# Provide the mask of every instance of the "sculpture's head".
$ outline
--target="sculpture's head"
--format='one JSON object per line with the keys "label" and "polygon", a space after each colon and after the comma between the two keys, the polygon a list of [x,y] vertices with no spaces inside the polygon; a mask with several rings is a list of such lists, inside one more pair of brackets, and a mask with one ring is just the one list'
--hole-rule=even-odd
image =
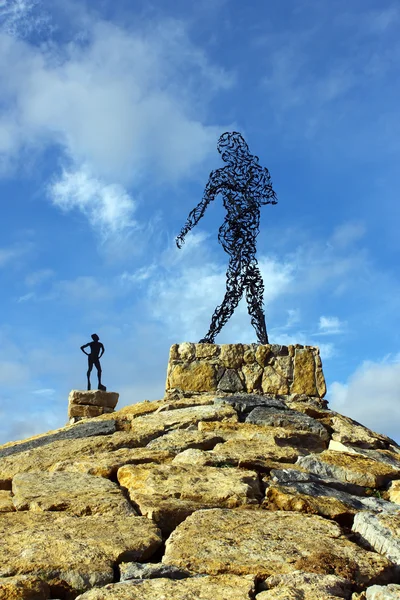
{"label": "sculpture's head", "polygon": [[221,155],[223,161],[229,163],[235,163],[238,159],[242,159],[250,156],[249,147],[241,134],[237,132],[225,132],[220,137],[217,146],[218,151]]}
{"label": "sculpture's head", "polygon": [[95,340],[95,342],[99,341],[99,336],[96,334],[92,334],[91,336],[94,342]]}

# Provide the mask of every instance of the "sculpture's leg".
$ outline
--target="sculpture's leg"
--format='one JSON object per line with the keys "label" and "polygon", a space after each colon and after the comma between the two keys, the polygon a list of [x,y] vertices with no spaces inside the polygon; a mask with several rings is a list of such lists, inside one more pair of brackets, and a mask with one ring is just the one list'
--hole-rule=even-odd
{"label": "sculpture's leg", "polygon": [[89,355],[88,359],[88,363],[87,378],[87,390],[90,391],[91,389],[90,377],[93,366],[93,362],[91,357]]}
{"label": "sculpture's leg", "polygon": [[268,338],[263,305],[263,300],[264,286],[260,270],[257,265],[253,262],[249,266],[245,277],[246,281],[246,298],[248,306],[248,311],[251,317],[251,322],[256,331],[258,340],[262,344],[268,344]]}
{"label": "sculpture's leg", "polygon": [[89,368],[87,372],[87,390],[89,391],[91,390],[91,386],[90,379],[91,369]]}
{"label": "sculpture's leg", "polygon": [[227,272],[227,290],[221,305],[217,306],[212,317],[210,328],[206,336],[198,343],[213,343],[216,336],[232,315],[242,296],[244,288],[241,273],[241,260],[236,258],[231,258],[229,264]]}

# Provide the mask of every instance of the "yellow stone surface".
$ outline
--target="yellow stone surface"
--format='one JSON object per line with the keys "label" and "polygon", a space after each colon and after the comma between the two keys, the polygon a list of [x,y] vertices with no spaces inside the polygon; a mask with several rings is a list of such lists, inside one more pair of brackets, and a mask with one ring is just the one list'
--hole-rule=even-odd
{"label": "yellow stone surface", "polygon": [[168,538],[163,562],[199,573],[215,574],[230,573],[240,575],[251,574],[264,578],[274,575],[289,573],[298,570],[317,573],[326,573],[327,568],[331,573],[359,584],[368,584],[372,582],[386,581],[396,573],[396,567],[385,558],[373,552],[368,551],[347,539],[337,524],[322,517],[300,513],[218,509],[199,510],[187,518]]}
{"label": "yellow stone surface", "polygon": [[375,432],[348,417],[333,412],[330,419],[328,421],[329,426],[333,429],[332,440],[345,444],[354,445],[363,448],[386,448],[392,441],[390,438]]}
{"label": "yellow stone surface", "polygon": [[277,485],[270,485],[267,489],[265,498],[262,507],[268,510],[283,511],[295,511],[310,514],[319,515],[331,519],[343,518],[349,515],[354,515],[357,511],[334,497],[324,496],[315,496],[303,494],[291,490],[286,487]]}
{"label": "yellow stone surface", "polygon": [[177,364],[173,366],[168,380],[168,388],[177,388],[183,391],[204,392],[216,390],[217,383],[215,366],[207,362],[193,362],[191,363]]}
{"label": "yellow stone surface", "polygon": [[315,373],[316,368],[313,351],[309,348],[304,348],[302,349],[296,349],[294,360],[294,380],[290,392],[293,394],[299,393],[311,396],[318,396],[318,392],[316,384]]}
{"label": "yellow stone surface", "polygon": [[157,550],[161,543],[161,537],[159,531],[153,523],[144,517],[111,515],[79,517],[50,512],[36,513],[25,511],[21,512],[0,514],[0,537],[3,541],[1,571],[3,575],[38,574],[51,585],[63,581],[71,590],[84,591],[94,586],[104,585],[114,581],[114,566],[117,560],[124,555],[125,560],[145,561]]}
{"label": "yellow stone surface", "polygon": [[15,510],[12,499],[12,495],[10,491],[6,490],[0,490],[0,512],[11,512]]}
{"label": "yellow stone surface", "polygon": [[25,451],[11,456],[1,458],[0,463],[0,482],[9,483],[14,476],[18,473],[49,470],[54,464],[64,461],[70,461],[72,456],[76,461],[79,458],[85,457],[91,460],[96,453],[112,452],[121,448],[137,447],[146,443],[152,438],[148,430],[140,433],[117,432],[112,435],[92,436],[94,437],[58,441],[30,450]]}
{"label": "yellow stone surface", "polygon": [[256,350],[255,356],[257,361],[260,366],[264,367],[272,357],[273,356],[270,348],[269,345],[259,345]]}
{"label": "yellow stone surface", "polygon": [[330,450],[326,450],[319,454],[314,456],[299,457],[298,464],[305,469],[318,475],[332,477],[345,482],[352,483],[367,487],[375,488],[379,488],[383,486],[392,479],[400,477],[400,462],[397,468],[383,462],[378,461],[356,453],[341,452]]}
{"label": "yellow stone surface", "polygon": [[391,502],[398,504],[400,504],[400,481],[398,480],[396,481],[392,481],[389,487],[388,492],[388,497]]}
{"label": "yellow stone surface", "polygon": [[159,463],[170,462],[175,454],[165,451],[154,450],[146,448],[122,448],[111,452],[96,453],[91,456],[81,457],[75,457],[57,462],[49,467],[49,472],[59,472],[80,473],[108,478],[114,477],[121,466],[128,464]]}
{"label": "yellow stone surface", "polygon": [[205,358],[214,357],[218,355],[219,353],[219,346],[214,344],[211,344],[205,343],[203,344],[195,344],[195,350],[196,358]]}
{"label": "yellow stone surface", "polygon": [[257,595],[257,600],[338,600],[338,598],[350,598],[351,586],[347,580],[333,575],[324,575],[313,573],[307,573],[300,571],[295,572],[283,575],[270,576],[262,586],[270,589]]}
{"label": "yellow stone surface", "polygon": [[199,578],[189,578],[177,581],[163,578],[146,580],[141,581],[139,585],[115,584],[99,590],[91,590],[80,596],[77,600],[248,600],[254,593],[254,580],[253,576],[239,577],[231,575],[215,577],[206,576]]}
{"label": "yellow stone surface", "polygon": [[245,379],[246,391],[250,393],[257,389],[257,390],[261,388],[261,378],[263,373],[263,369],[256,363],[252,363],[243,366],[242,371]]}
{"label": "yellow stone surface", "polygon": [[322,362],[319,353],[315,355],[315,377],[317,390],[319,398],[324,398],[327,391],[325,378],[323,373]]}
{"label": "yellow stone surface", "polygon": [[0,577],[0,600],[48,600],[50,597],[50,589],[47,583],[37,577],[24,575],[9,577]]}
{"label": "yellow stone surface", "polygon": [[275,370],[270,364],[264,367],[262,379],[262,389],[264,394],[273,395],[285,395],[289,393],[289,387],[287,378],[282,375]]}
{"label": "yellow stone surface", "polygon": [[220,346],[220,360],[223,365],[228,368],[234,369],[238,369],[242,366],[243,362],[243,346],[240,344],[224,344]]}
{"label": "yellow stone surface", "polygon": [[184,343],[179,344],[178,350],[179,356],[181,360],[189,361],[193,359],[195,356],[195,344],[187,342],[182,342]]}
{"label": "yellow stone surface", "polygon": [[122,516],[130,516],[136,513],[118,485],[104,478],[85,474],[57,472],[53,473],[36,472],[34,473],[20,473],[15,476],[12,484],[13,496],[13,504],[17,510],[29,510],[37,512],[46,511],[64,511],[76,516],[112,514]]}
{"label": "yellow stone surface", "polygon": [[103,414],[109,414],[114,412],[114,409],[100,406],[71,404],[68,408],[68,417],[76,417],[91,418],[99,416]]}
{"label": "yellow stone surface", "polygon": [[153,519],[164,530],[171,530],[171,522],[175,526],[195,510],[208,507],[225,507],[232,508],[244,505],[257,505],[262,496],[257,473],[238,469],[222,469],[211,467],[198,467],[194,469],[191,465],[183,464],[173,464],[171,465],[125,466],[118,470],[118,480],[121,486],[127,489],[132,502],[139,507],[141,514]]}

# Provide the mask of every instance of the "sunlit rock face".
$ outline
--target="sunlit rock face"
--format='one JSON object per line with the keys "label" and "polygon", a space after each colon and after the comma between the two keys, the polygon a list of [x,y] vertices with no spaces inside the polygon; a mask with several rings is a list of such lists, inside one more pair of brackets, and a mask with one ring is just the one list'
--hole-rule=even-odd
{"label": "sunlit rock face", "polygon": [[[324,398],[325,386],[318,348],[296,346],[224,345],[182,343],[171,348],[165,399],[135,403],[115,412],[115,398],[105,397],[102,415],[81,415],[79,423],[0,447],[0,598],[7,600],[141,600],[162,598],[212,600],[358,600],[398,597],[400,576],[400,449],[394,441],[330,410]],[[87,397],[77,395],[73,406],[96,407],[95,393]]]}

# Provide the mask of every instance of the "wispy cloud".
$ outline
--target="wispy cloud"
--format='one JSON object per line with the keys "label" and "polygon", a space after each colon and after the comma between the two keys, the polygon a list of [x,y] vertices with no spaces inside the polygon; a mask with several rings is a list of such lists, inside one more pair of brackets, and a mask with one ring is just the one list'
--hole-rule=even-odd
{"label": "wispy cloud", "polygon": [[133,218],[136,204],[132,198],[120,184],[107,184],[89,173],[87,169],[83,168],[74,172],[64,170],[61,178],[49,186],[49,194],[53,204],[66,212],[77,210],[81,211],[88,219],[92,227],[98,230],[105,237],[117,234],[128,228],[138,226]]}
{"label": "wispy cloud", "polygon": [[399,356],[392,358],[388,357],[379,362],[373,361],[364,361],[349,378],[347,382],[343,383],[337,381],[331,384],[329,398],[331,408],[346,414],[374,430],[384,432],[400,442],[400,363]]}
{"label": "wispy cloud", "polygon": [[21,37],[25,37],[34,31],[42,31],[51,27],[51,21],[49,15],[44,11],[40,0],[0,0],[0,27],[9,34]]}
{"label": "wispy cloud", "polygon": [[[206,124],[204,108],[218,91],[232,85],[232,77],[227,71],[210,61],[204,51],[191,41],[182,22],[170,19],[149,24],[143,22],[140,29],[126,29],[93,16],[89,23],[84,42],[77,39],[67,45],[47,44],[36,46],[0,33],[0,78],[2,82],[2,103],[0,107],[0,164],[18,163],[18,159],[28,148],[31,156],[38,156],[47,147],[56,145],[60,149],[64,166],[60,176],[50,184],[50,197],[54,205],[64,210],[77,209],[85,215],[93,227],[115,234],[122,228],[132,224],[135,190],[151,179],[151,185],[177,181],[193,174],[213,149],[221,127]],[[10,73],[9,64],[15,66]]]}
{"label": "wispy cloud", "polygon": [[318,327],[319,331],[319,335],[336,335],[343,332],[346,326],[346,323],[342,322],[338,317],[334,316],[320,316]]}

